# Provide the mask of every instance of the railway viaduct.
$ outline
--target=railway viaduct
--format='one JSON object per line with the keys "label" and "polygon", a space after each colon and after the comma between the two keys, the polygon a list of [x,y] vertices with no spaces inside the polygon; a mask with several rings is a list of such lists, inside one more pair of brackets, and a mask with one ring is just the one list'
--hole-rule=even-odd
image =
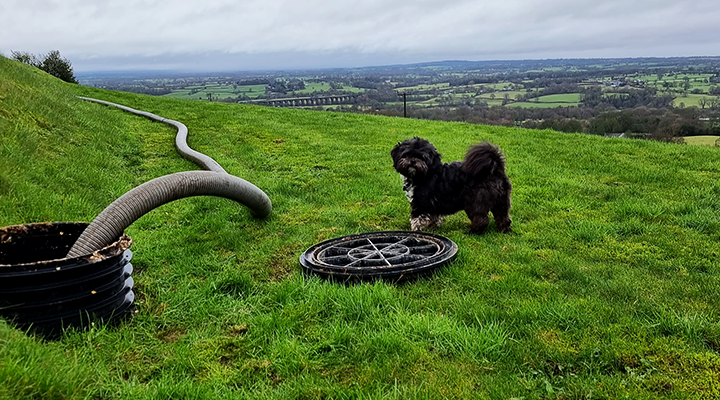
{"label": "railway viaduct", "polygon": [[265,99],[257,102],[255,104],[278,107],[298,107],[311,106],[330,105],[353,104],[357,101],[358,94],[344,94],[342,95],[319,96],[315,97],[301,97],[277,99]]}

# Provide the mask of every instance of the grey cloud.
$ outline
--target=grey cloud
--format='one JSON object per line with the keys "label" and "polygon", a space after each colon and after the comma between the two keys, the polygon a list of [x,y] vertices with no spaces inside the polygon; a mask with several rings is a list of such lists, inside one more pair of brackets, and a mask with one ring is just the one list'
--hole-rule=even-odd
{"label": "grey cloud", "polygon": [[[407,0],[329,1],[251,0],[240,2],[232,0],[175,1],[133,0],[6,0],[0,7],[0,51],[19,50],[38,52],[59,49],[64,56],[83,61],[74,63],[77,69],[98,65],[99,60],[135,60],[131,63],[183,59],[189,69],[199,54],[212,54],[225,60],[256,59],[258,65],[273,61],[278,68],[291,67],[301,53],[332,64],[331,54],[355,54],[342,60],[403,60],[483,57],[506,58],[527,57],[536,58],[600,56],[610,57],[623,56],[717,55],[720,44],[720,30],[715,28],[720,16],[715,0],[698,0],[691,2],[637,0],[633,1],[547,0],[541,2],[529,0],[478,1],[460,0]],[[184,64],[178,60],[166,64]]]}

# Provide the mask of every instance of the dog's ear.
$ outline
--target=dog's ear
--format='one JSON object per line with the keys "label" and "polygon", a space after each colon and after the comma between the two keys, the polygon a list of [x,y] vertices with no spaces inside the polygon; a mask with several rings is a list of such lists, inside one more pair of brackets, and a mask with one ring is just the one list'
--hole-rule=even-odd
{"label": "dog's ear", "polygon": [[435,151],[431,153],[431,160],[430,162],[432,166],[436,167],[442,165],[442,156],[439,152]]}

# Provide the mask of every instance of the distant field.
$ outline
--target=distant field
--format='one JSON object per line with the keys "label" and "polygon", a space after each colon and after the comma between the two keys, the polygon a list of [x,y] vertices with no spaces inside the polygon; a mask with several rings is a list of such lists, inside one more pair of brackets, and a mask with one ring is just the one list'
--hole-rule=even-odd
{"label": "distant field", "polygon": [[[452,93],[452,94],[433,97],[429,99],[412,103],[421,106],[439,106],[440,104],[449,105],[464,104],[468,101],[467,99],[477,97],[472,93]],[[388,102],[385,104],[390,104],[397,103],[402,104],[402,100],[397,102]]]}
{"label": "distant field", "polygon": [[320,91],[329,91],[330,89],[330,84],[327,82],[322,82],[318,83],[306,83],[305,88],[306,89],[295,91],[296,94],[309,94],[313,92]]}
{"label": "distant field", "polygon": [[686,143],[691,145],[714,146],[717,140],[720,139],[720,136],[711,136],[708,135],[704,136],[688,136],[684,138]]}
{"label": "distant field", "polygon": [[447,88],[451,87],[449,83],[439,83],[439,84],[410,86],[411,87],[396,87],[396,90],[401,91],[407,91],[414,90],[418,91],[425,90],[430,90]]}
{"label": "distant field", "polygon": [[516,95],[520,94],[523,95],[527,92],[524,90],[520,90],[522,91],[506,91],[490,93],[483,93],[483,94],[479,96],[483,99],[491,99],[491,96],[494,95],[494,99],[497,99],[502,100],[506,94],[508,95],[510,100],[514,100]]}
{"label": "distant field", "polygon": [[433,97],[433,98],[415,103],[416,104],[420,106],[434,106],[438,105],[440,97]]}
{"label": "distant field", "polygon": [[649,86],[656,86],[661,89],[665,83],[670,81],[673,85],[669,90],[676,92],[680,92],[684,90],[684,84],[685,78],[688,78],[690,87],[688,90],[701,89],[704,93],[708,93],[710,88],[715,85],[713,85],[707,82],[708,78],[714,76],[711,74],[679,74],[675,75],[664,75],[660,81],[656,75],[644,75],[637,77],[645,81],[646,81]]}
{"label": "distant field", "polygon": [[577,103],[563,103],[537,102],[539,103],[531,102],[515,102],[513,103],[509,103],[505,106],[510,107],[533,108],[551,108],[564,107],[577,106]]}
{"label": "distant field", "polygon": [[699,101],[703,98],[707,99],[707,101],[711,101],[715,97],[708,95],[689,94],[685,97],[677,96],[673,101],[673,106],[679,106],[681,102],[687,107],[693,106],[700,107]]}
{"label": "distant field", "polygon": [[343,86],[341,90],[354,93],[361,93],[367,91],[364,89],[345,85],[347,86]]}
{"label": "distant field", "polygon": [[[405,104],[401,101],[397,102],[387,102],[384,104],[391,106],[397,105],[401,105]],[[407,101],[407,104],[410,105],[417,105],[415,104],[421,105],[422,102],[414,101]]]}
{"label": "distant field", "polygon": [[705,83],[692,83],[691,81],[691,88],[690,90],[696,89],[700,89],[705,93],[709,93],[709,90],[713,85]]}
{"label": "distant field", "polygon": [[246,86],[238,86],[237,89],[238,94],[244,94],[250,97],[257,97],[265,93],[265,85],[248,85]]}
{"label": "distant field", "polygon": [[[212,93],[212,98],[217,99],[233,98],[244,94],[252,98],[257,97],[265,93],[265,85],[255,85],[237,86],[237,90],[230,85],[207,85],[205,86],[189,86],[183,89],[173,91],[173,92],[162,97],[167,97],[181,99],[207,99],[207,93]],[[189,93],[195,89],[200,91],[192,94]]]}
{"label": "distant field", "polygon": [[491,84],[486,84],[483,86],[491,87],[497,90],[500,90],[511,85],[511,83],[507,82],[503,82],[499,83]]}
{"label": "distant field", "polygon": [[[231,85],[224,85],[214,84],[216,85],[193,86],[189,86],[183,89],[176,90],[171,93],[163,96],[166,97],[189,100],[207,99],[207,92],[212,93],[213,99],[218,99],[235,98],[244,94],[251,98],[256,98],[265,94],[265,85],[248,85],[238,86],[235,88]],[[307,83],[305,89],[289,93],[287,97],[306,95],[316,92],[325,92],[330,90],[330,86],[329,82],[320,82],[318,83]],[[344,86],[342,90],[355,93],[359,93],[366,90],[358,88],[350,86]],[[192,94],[189,93],[194,90],[200,90]]]}
{"label": "distant field", "polygon": [[558,94],[542,96],[537,99],[541,103],[573,103],[573,105],[577,105],[580,101],[581,97],[580,93],[571,93],[567,94]]}
{"label": "distant field", "polygon": [[[537,98],[530,101],[508,103],[506,106],[509,107],[534,108],[551,108],[564,107],[579,106],[581,98],[580,93],[571,93],[567,94],[558,94],[543,96]],[[517,92],[507,92],[510,93],[519,93]],[[514,96],[510,96],[511,100]],[[500,101],[502,101],[502,97],[500,97]]]}
{"label": "distant field", "polygon": [[[662,81],[683,81],[685,77],[689,78],[691,82],[695,79],[699,79],[706,80],[714,75],[711,74],[679,74],[675,75],[663,75]],[[656,73],[638,76],[638,78],[647,82],[653,82],[658,80]]]}

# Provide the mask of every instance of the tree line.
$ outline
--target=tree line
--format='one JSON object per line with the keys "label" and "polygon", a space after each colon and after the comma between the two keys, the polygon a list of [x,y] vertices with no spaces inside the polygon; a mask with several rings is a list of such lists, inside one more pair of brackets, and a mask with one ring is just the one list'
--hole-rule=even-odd
{"label": "tree line", "polygon": [[[498,106],[489,106],[483,103],[470,106],[466,105],[451,108],[447,107],[409,107],[408,117],[421,119],[466,122],[470,123],[520,127],[532,129],[549,129],[563,132],[602,135],[613,133],[623,133],[629,136],[665,141],[672,141],[684,136],[709,135],[720,136],[720,102],[715,108],[703,109],[696,107],[679,108],[675,107],[658,108],[643,106],[619,110],[614,108],[610,102],[603,102],[595,106],[544,108],[517,108]],[[379,109],[369,109],[360,105],[341,107],[338,111],[363,112],[399,117],[403,115],[402,104]]]}
{"label": "tree line", "polygon": [[74,74],[71,62],[67,59],[61,56],[59,50],[53,50],[46,54],[38,54],[38,55],[27,52],[19,51],[11,51],[11,58],[40,69],[55,77],[56,77],[66,82],[77,84],[78,82]]}

